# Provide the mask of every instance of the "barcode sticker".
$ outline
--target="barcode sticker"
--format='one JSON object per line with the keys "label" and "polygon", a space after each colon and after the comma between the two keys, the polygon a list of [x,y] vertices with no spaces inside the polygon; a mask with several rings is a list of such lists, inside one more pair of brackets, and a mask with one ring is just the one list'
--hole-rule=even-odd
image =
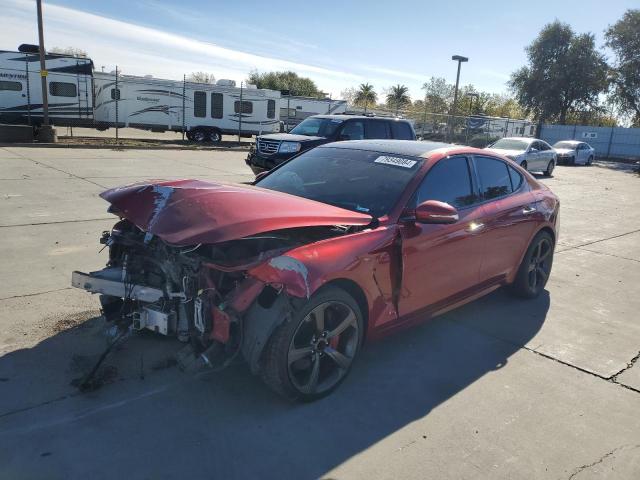
{"label": "barcode sticker", "polygon": [[392,165],[401,167],[406,168],[412,168],[417,162],[413,160],[408,159],[399,157],[387,156],[379,156],[373,163],[378,163]]}

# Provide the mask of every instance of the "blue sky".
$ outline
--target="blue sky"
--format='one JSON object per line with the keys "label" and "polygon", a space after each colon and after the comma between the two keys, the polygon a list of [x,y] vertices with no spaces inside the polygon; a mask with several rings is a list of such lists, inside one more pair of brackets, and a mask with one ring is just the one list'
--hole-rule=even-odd
{"label": "blue sky", "polygon": [[[622,16],[627,8],[638,8],[639,0],[583,1],[453,1],[431,2],[411,0],[390,2],[329,0],[321,2],[266,1],[142,0],[111,0],[106,2],[70,0],[44,1],[46,46],[75,46],[88,51],[98,69],[112,70],[116,63],[124,73],[181,79],[183,73],[199,70],[211,72],[218,78],[244,79],[250,70],[274,70],[291,69],[314,79],[321,89],[337,97],[343,89],[364,82],[372,83],[378,92],[396,83],[407,84],[413,97],[421,98],[420,85],[431,76],[440,76],[455,82],[455,63],[450,60],[452,54],[468,55],[470,62],[463,65],[461,84],[472,83],[481,90],[504,92],[510,73],[525,62],[524,47],[533,40],[543,25],[557,19],[568,23],[578,32],[594,32],[599,46],[603,41],[603,30]],[[3,14],[0,18],[0,49],[14,50],[19,43],[37,43],[34,0],[3,0]]]}

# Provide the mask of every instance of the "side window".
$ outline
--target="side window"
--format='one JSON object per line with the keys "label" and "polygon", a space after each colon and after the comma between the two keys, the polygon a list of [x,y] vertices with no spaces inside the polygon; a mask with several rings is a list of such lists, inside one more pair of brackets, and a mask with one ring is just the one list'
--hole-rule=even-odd
{"label": "side window", "polygon": [[211,93],[211,117],[219,119],[223,118],[223,94],[219,93]]}
{"label": "side window", "polygon": [[112,100],[120,100],[120,89],[111,89],[110,91],[110,95]]}
{"label": "side window", "polygon": [[250,101],[242,101],[242,108],[241,107],[241,102],[239,101],[235,101],[234,104],[234,109],[235,113],[252,114],[253,112],[253,103]]}
{"label": "side window", "polygon": [[268,100],[267,103],[267,118],[271,119],[275,118],[275,100]]}
{"label": "side window", "polygon": [[390,138],[390,135],[388,123],[386,121],[374,120],[368,120],[366,127],[366,139],[386,139]]}
{"label": "side window", "polygon": [[287,116],[287,109],[289,118],[293,118],[296,117],[296,109],[290,108],[289,109],[285,108],[280,108],[280,118],[284,120]]}
{"label": "side window", "polygon": [[455,157],[438,161],[435,166],[430,169],[415,195],[414,206],[428,200],[436,200],[445,202],[457,208],[461,208],[472,204],[476,202],[477,198],[473,191],[471,177],[468,163],[466,157]]}
{"label": "side window", "polygon": [[346,140],[360,140],[364,139],[364,126],[362,121],[347,121],[343,127],[341,133],[341,137]]}
{"label": "side window", "polygon": [[392,121],[391,124],[391,128],[394,139],[407,140],[413,140],[414,138],[411,128],[409,124],[403,121]]}
{"label": "side window", "polygon": [[75,97],[77,96],[77,91],[75,83],[59,82],[49,82],[49,92],[52,96]]}
{"label": "side window", "polygon": [[504,196],[512,192],[512,186],[510,173],[507,164],[502,161],[485,157],[475,157],[475,163],[480,183],[480,190],[483,200],[488,200]]}
{"label": "side window", "polygon": [[515,169],[509,166],[508,167],[509,174],[511,181],[511,183],[513,191],[517,191],[519,189],[523,182],[523,178],[521,174]]}
{"label": "side window", "polygon": [[20,82],[8,81],[0,81],[0,90],[17,91],[22,91],[22,83]]}
{"label": "side window", "polygon": [[194,105],[193,109],[195,117],[199,117],[201,118],[206,117],[206,92],[200,91],[194,91]]}
{"label": "side window", "polygon": [[538,142],[537,142],[540,146],[539,150],[540,149],[542,151],[546,151],[550,149],[549,145],[544,142],[540,141]]}

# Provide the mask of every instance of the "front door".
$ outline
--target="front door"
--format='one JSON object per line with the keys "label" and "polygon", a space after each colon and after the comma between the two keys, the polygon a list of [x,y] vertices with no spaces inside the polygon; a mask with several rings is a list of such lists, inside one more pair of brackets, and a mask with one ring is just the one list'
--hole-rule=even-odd
{"label": "front door", "polygon": [[413,208],[426,200],[436,200],[446,202],[458,209],[459,220],[452,224],[430,224],[408,223],[401,226],[403,263],[402,289],[398,303],[399,315],[403,317],[430,311],[436,311],[456,298],[456,295],[475,287],[478,283],[481,260],[484,250],[483,230],[479,227],[483,213],[483,208],[477,204],[476,188],[472,180],[470,160],[462,155],[438,161],[429,171],[408,207]]}

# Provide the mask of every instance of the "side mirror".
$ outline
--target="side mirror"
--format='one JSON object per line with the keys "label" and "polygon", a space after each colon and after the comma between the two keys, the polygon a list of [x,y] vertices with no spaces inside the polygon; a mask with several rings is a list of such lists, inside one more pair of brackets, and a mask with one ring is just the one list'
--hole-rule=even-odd
{"label": "side mirror", "polygon": [[459,215],[456,208],[444,202],[433,200],[428,200],[418,205],[415,210],[415,220],[417,223],[434,224],[449,224],[457,222],[459,219]]}

